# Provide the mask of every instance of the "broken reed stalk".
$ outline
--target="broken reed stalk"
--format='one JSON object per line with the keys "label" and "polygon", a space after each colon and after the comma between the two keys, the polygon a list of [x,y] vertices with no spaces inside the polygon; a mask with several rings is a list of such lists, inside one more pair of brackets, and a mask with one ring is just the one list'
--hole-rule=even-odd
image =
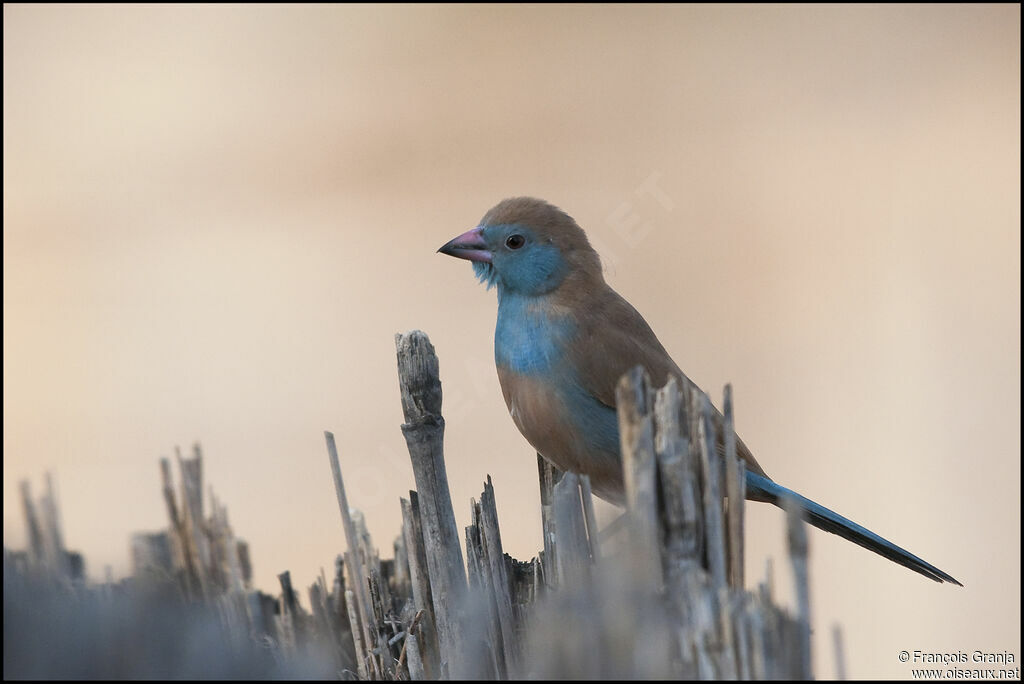
{"label": "broken reed stalk", "polygon": [[30,557],[33,565],[42,565],[45,560],[43,533],[37,516],[35,504],[30,493],[30,484],[26,479],[20,482],[22,506],[28,532]]}
{"label": "broken reed stalk", "polygon": [[[382,660],[388,651],[380,641],[384,638],[374,628],[375,622],[364,562],[359,556],[359,543],[356,529],[348,503],[333,433],[325,431],[325,437],[337,498],[349,551],[345,555],[345,563],[354,584],[354,596],[356,600],[358,624],[352,624],[353,632],[361,628],[363,644],[378,644],[379,654]],[[381,663],[371,658],[370,669],[377,670],[382,666],[387,672],[391,663]],[[356,649],[357,658],[361,658],[363,651]]]}
{"label": "broken reed stalk", "polygon": [[[364,680],[369,679],[369,675],[366,663],[363,632],[360,628],[361,623],[358,614],[357,602],[353,591],[349,589],[345,591],[345,600],[349,621],[352,628],[351,631],[356,657],[356,661],[359,678]],[[347,561],[345,567],[351,567]],[[353,575],[349,570],[349,576]]]}
{"label": "broken reed stalk", "polygon": [[734,428],[734,422],[731,385],[727,384],[724,390],[723,412],[724,416],[724,456],[726,483],[727,507],[726,513],[728,530],[728,576],[730,588],[741,590],[744,586],[744,505],[746,490],[745,462],[737,457],[736,436]]}
{"label": "broken reed stalk", "polygon": [[836,667],[836,680],[843,681],[847,679],[844,642],[842,627],[836,623],[832,629],[833,644]]}
{"label": "broken reed stalk", "polygon": [[810,620],[810,609],[808,573],[808,540],[806,526],[801,510],[795,501],[790,500],[786,503],[788,540],[790,559],[793,569],[797,605],[798,647],[798,663],[797,678],[802,679],[811,679]]}
{"label": "broken reed stalk", "polygon": [[586,524],[586,531],[589,545],[590,555],[593,562],[598,562],[600,558],[600,548],[599,531],[597,526],[590,480],[589,475],[580,474],[580,489],[584,512],[584,517]]}
{"label": "broken reed stalk", "polygon": [[558,570],[554,533],[554,511],[553,504],[554,488],[563,476],[562,472],[537,452],[537,456],[540,491],[543,543],[543,549],[540,553],[541,562],[549,583],[553,586],[557,584]]}
{"label": "broken reed stalk", "polygon": [[621,378],[616,390],[627,514],[630,524],[631,551],[634,555],[635,570],[650,587],[660,587],[663,581],[660,554],[657,495],[657,479],[654,440],[653,394],[648,377],[638,366]]}
{"label": "broken reed stalk", "polygon": [[576,473],[565,472],[554,488],[553,493],[554,544],[558,561],[558,586],[569,587],[582,582],[587,582],[591,563],[590,546],[587,540],[585,516],[581,504],[579,484],[580,477]]}
{"label": "broken reed stalk", "polygon": [[717,457],[717,438],[713,416],[713,408],[708,396],[694,387],[693,392],[695,412],[698,416],[697,436],[703,485],[703,501],[706,536],[707,561],[713,585],[717,590],[726,586],[725,539],[725,530],[722,518],[722,497],[720,461]]}
{"label": "broken reed stalk", "polygon": [[202,457],[200,448],[197,443],[193,449],[193,458],[183,458],[176,448],[176,455],[181,475],[181,505],[184,536],[183,542],[189,549],[190,556],[194,559],[200,594],[207,601],[212,595],[207,569],[210,565],[210,553],[209,540],[203,532]]}
{"label": "broken reed stalk", "polygon": [[433,657],[437,652],[436,631],[430,582],[417,492],[411,490],[409,499],[400,499],[403,517],[403,535],[406,546],[410,580],[417,616],[424,616],[418,623],[417,652],[421,656],[421,668],[425,677],[439,678],[439,662]]}
{"label": "broken reed stalk", "polygon": [[518,658],[518,646],[515,636],[515,629],[511,603],[509,574],[502,547],[493,487],[489,474],[479,504],[479,521],[481,538],[489,573],[493,579],[492,586],[497,620],[501,635],[501,646],[506,674],[515,671]]}
{"label": "broken reed stalk", "polygon": [[464,636],[461,615],[466,589],[466,579],[461,549],[450,496],[443,453],[444,420],[441,414],[442,394],[437,356],[426,335],[417,330],[404,335],[396,334],[400,392],[405,423],[402,428],[410,455],[419,498],[426,555],[441,655],[441,671],[454,678],[462,678],[471,674],[463,653]]}

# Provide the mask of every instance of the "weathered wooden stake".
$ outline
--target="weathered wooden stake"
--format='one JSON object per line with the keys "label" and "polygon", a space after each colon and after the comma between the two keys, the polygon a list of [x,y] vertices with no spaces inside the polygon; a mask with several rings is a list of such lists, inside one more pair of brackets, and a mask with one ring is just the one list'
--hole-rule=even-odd
{"label": "weathered wooden stake", "polygon": [[501,540],[493,486],[490,476],[488,474],[479,505],[480,515],[480,530],[494,597],[504,654],[504,660],[508,673],[514,672],[518,658],[518,653],[510,593],[510,582]]}
{"label": "weathered wooden stake", "polygon": [[[391,659],[384,639],[377,629],[369,591],[368,582],[360,555],[360,541],[348,503],[333,433],[324,431],[330,464],[332,471],[337,499],[343,524],[348,551],[345,555],[347,569],[352,580],[358,609],[358,627],[362,629],[363,645],[369,651],[369,646],[376,643],[380,653],[381,665],[388,671],[391,666]],[[357,624],[352,623],[353,632],[357,631]],[[371,659],[372,667],[376,667],[376,662]],[[363,656],[357,652],[357,657]]]}
{"label": "weathered wooden stake", "polygon": [[634,570],[653,588],[662,587],[663,581],[660,552],[657,476],[654,440],[654,394],[650,386],[650,380],[643,368],[638,366],[630,371],[619,380],[616,390],[626,503],[630,521],[630,545]]}
{"label": "weathered wooden stake", "polygon": [[717,438],[710,399],[702,392],[695,390],[694,407],[700,417],[698,424],[697,435],[703,481],[703,497],[704,517],[706,528],[706,548],[708,567],[714,588],[718,589],[726,586],[725,537],[722,516],[721,460],[718,455],[717,446]]}
{"label": "weathered wooden stake", "polygon": [[801,679],[808,680],[812,678],[810,636],[810,606],[808,572],[808,553],[809,547],[806,528],[799,505],[796,501],[786,500],[788,539],[791,563],[793,568],[797,606],[797,619],[799,634],[797,644],[799,651],[798,669],[795,675]]}
{"label": "weathered wooden stake", "polygon": [[417,491],[409,491],[410,499],[400,499],[403,516],[403,535],[405,539],[410,573],[410,578],[419,627],[416,645],[425,677],[430,678],[438,678],[439,657],[430,581],[426,553],[424,548],[421,518]]}
{"label": "weathered wooden stake", "polygon": [[473,676],[463,648],[463,616],[466,581],[460,542],[452,507],[443,454],[444,419],[441,414],[442,394],[437,357],[427,336],[419,330],[395,336],[402,407],[405,419],[402,429],[409,451],[420,501],[424,538],[442,661],[442,671],[452,678]]}
{"label": "weathered wooden stake", "polygon": [[537,452],[537,457],[540,491],[543,541],[543,550],[541,554],[541,561],[546,583],[552,587],[557,586],[558,576],[558,556],[555,544],[555,530],[553,500],[554,487],[561,479],[564,473]]}
{"label": "weathered wooden stake", "polygon": [[845,652],[842,627],[838,624],[834,624],[832,631],[833,643],[836,665],[836,679],[842,681],[847,679]]}
{"label": "weathered wooden stake", "polygon": [[744,589],[744,514],[745,488],[745,463],[737,458],[736,436],[734,428],[734,421],[731,385],[726,384],[724,391],[724,460],[726,481],[728,546],[728,573],[729,585],[734,589]]}
{"label": "weathered wooden stake", "polygon": [[553,493],[554,533],[554,540],[558,561],[559,578],[558,587],[562,590],[571,591],[573,587],[585,586],[589,585],[590,549],[586,534],[586,525],[581,503],[579,485],[579,476],[574,473],[566,472],[554,487]]}

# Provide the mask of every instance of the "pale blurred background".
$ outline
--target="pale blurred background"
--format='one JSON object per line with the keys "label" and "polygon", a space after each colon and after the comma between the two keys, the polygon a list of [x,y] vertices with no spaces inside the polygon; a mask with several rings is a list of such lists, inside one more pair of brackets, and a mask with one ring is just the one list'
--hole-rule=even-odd
{"label": "pale blurred background", "polygon": [[[525,560],[542,547],[535,457],[506,414],[491,359],[496,296],[474,282],[469,266],[434,252],[504,197],[529,193],[556,203],[580,221],[605,259],[607,280],[642,312],[680,365],[719,402],[724,382],[734,383],[739,430],[773,478],[879,532],[961,579],[965,589],[938,585],[829,534],[811,533],[815,671],[832,677],[831,624],[843,624],[850,676],[909,678],[898,651],[1009,651],[1020,658],[1020,6],[307,7],[243,6],[4,6],[4,545],[25,547],[16,481],[55,472],[68,546],[84,552],[92,578],[129,573],[128,534],[167,525],[156,459],[201,440],[207,476],[251,550],[258,586],[276,593],[276,573],[286,569],[306,587],[344,546],[322,430],[337,432],[351,504],[363,510],[384,557],[400,527],[399,499],[414,485],[401,434],[393,333],[421,327],[437,346],[445,392],[448,471],[460,527],[487,474],[493,475],[505,550]],[[790,597],[781,512],[764,505],[749,505],[748,583],[763,578],[766,558],[776,558],[776,587]]]}

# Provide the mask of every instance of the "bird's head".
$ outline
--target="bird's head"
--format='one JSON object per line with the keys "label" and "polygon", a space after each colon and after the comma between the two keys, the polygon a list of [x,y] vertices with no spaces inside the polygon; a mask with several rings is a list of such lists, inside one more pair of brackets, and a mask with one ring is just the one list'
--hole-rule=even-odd
{"label": "bird's head", "polygon": [[487,212],[478,226],[446,243],[438,251],[445,254],[471,261],[478,277],[490,287],[497,286],[500,292],[510,292],[530,296],[539,296],[555,290],[568,280],[586,281],[591,278],[603,279],[598,255],[590,245],[584,232],[572,218],[556,207],[542,200],[525,197],[505,199]]}

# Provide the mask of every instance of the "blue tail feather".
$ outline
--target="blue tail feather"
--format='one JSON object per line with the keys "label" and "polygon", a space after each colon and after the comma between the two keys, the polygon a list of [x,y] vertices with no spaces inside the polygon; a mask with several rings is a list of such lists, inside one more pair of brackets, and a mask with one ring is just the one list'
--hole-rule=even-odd
{"label": "blue tail feather", "polygon": [[769,479],[748,471],[746,477],[747,497],[754,500],[772,503],[781,508],[787,499],[794,501],[799,505],[805,520],[818,528],[835,534],[938,582],[950,582],[960,586],[964,586],[951,576],[916,556],[863,527],[789,489],[782,486]]}

